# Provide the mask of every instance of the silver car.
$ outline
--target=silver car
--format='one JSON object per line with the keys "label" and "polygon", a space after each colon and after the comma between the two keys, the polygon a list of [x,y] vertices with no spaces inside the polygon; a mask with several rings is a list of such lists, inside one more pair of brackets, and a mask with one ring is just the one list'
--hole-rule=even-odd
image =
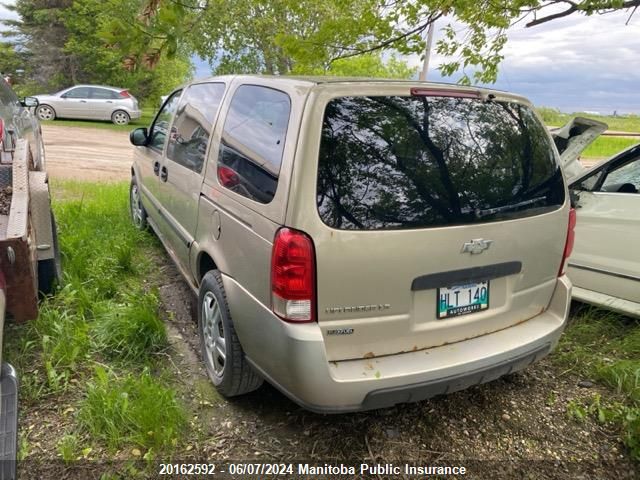
{"label": "silver car", "polygon": [[90,85],[77,85],[56,93],[48,95],[36,95],[39,105],[36,110],[36,115],[40,120],[45,121],[62,118],[101,120],[109,120],[118,125],[127,125],[131,119],[138,119],[141,115],[137,99],[126,89],[113,87]]}

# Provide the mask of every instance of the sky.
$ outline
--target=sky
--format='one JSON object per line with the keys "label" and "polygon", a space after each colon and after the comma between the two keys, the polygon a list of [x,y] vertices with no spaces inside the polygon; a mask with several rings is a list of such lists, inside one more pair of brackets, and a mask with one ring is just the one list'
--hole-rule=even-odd
{"label": "sky", "polygon": [[[509,39],[503,52],[505,58],[499,68],[498,80],[492,87],[522,94],[539,106],[554,107],[566,112],[591,111],[605,114],[618,113],[640,113],[640,10],[625,27],[630,12],[620,12],[599,16],[584,17],[575,15],[556,20],[535,27],[525,28],[523,21],[509,32]],[[451,81],[451,77],[443,79],[435,68],[443,59],[433,54],[427,79],[437,81]],[[412,58],[410,63],[422,66],[420,59]],[[442,20],[442,25],[436,23],[436,31],[448,23]],[[437,32],[434,36],[434,45],[439,36]]]}
{"label": "sky", "polygon": [[[524,28],[524,21],[509,31],[509,39],[503,52],[505,57],[499,68],[499,77],[493,87],[527,96],[535,105],[557,108],[565,112],[589,111],[610,114],[615,111],[619,114],[630,113],[640,114],[640,10],[625,27],[630,12],[625,12],[587,17],[575,15],[552,21],[533,28]],[[428,79],[435,81],[455,81],[456,77],[442,78],[436,68],[443,59],[433,53]],[[196,61],[196,77],[210,76],[210,68],[205,61]],[[441,35],[440,31],[448,22],[442,19],[436,26],[434,44]],[[0,5],[0,18],[13,17],[12,13]],[[408,63],[421,67],[421,60],[416,57],[409,57]]]}

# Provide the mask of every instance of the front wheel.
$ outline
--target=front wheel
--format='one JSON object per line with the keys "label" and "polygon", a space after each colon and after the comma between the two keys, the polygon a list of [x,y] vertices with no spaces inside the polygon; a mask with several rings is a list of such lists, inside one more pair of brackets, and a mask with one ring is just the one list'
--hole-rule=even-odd
{"label": "front wheel", "polygon": [[56,118],[56,114],[55,110],[51,106],[44,104],[37,106],[36,115],[39,120],[46,121],[53,120]]}
{"label": "front wheel", "polygon": [[257,375],[246,359],[235,330],[227,303],[226,296],[219,271],[213,270],[204,275],[199,292],[198,327],[202,354],[208,375],[218,392],[227,397],[241,395],[255,390],[261,386],[263,379]]}
{"label": "front wheel", "polygon": [[112,122],[117,125],[126,125],[130,122],[130,118],[129,114],[124,111],[120,110],[114,111],[111,117]]}

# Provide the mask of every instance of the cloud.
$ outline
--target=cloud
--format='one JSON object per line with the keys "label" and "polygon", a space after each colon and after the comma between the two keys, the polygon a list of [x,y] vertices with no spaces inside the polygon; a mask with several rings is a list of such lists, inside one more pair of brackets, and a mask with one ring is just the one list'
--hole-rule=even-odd
{"label": "cloud", "polygon": [[[604,113],[640,112],[640,28],[640,13],[625,27],[630,12],[619,12],[612,14],[587,17],[575,15],[530,28],[525,28],[523,23],[513,28],[509,33],[509,40],[506,45],[498,79],[494,87],[519,93],[529,98],[537,105],[555,107],[565,111],[598,111]],[[436,68],[444,59],[434,54],[428,78],[435,81],[451,81],[457,78],[441,77]],[[411,58],[411,64],[419,63],[418,58]]]}

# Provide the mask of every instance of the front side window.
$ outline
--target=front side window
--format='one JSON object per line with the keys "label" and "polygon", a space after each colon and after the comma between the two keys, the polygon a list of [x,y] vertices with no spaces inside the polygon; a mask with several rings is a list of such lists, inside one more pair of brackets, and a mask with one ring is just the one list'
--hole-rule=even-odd
{"label": "front side window", "polygon": [[173,127],[175,134],[171,136],[167,149],[167,157],[172,160],[198,173],[202,171],[207,147],[212,129],[225,88],[223,83],[204,83],[193,85],[186,90],[178,107]]}
{"label": "front side window", "polygon": [[182,91],[180,90],[173,94],[163,107],[156,117],[149,133],[149,137],[148,146],[156,150],[161,151],[163,150],[167,136],[169,136],[169,130],[172,118],[177,106]]}
{"label": "front side window", "polygon": [[286,93],[262,86],[242,85],[235,91],[225,122],[218,158],[218,179],[221,185],[239,194],[261,203],[268,203],[275,197],[292,102]]}
{"label": "front side window", "polygon": [[331,227],[350,230],[366,230],[423,228],[497,221],[534,215],[560,208],[565,198],[563,179],[547,132],[529,107],[516,103],[454,97],[416,96],[343,97],[332,100],[326,105],[319,155],[317,190],[317,205],[321,219]]}
{"label": "front side window", "polygon": [[636,158],[613,169],[607,173],[602,184],[601,190],[603,191],[623,193],[637,193],[640,188],[640,157],[636,157]]}
{"label": "front side window", "polygon": [[80,87],[69,90],[62,96],[65,98],[79,98],[84,99],[89,98],[89,90],[91,90],[87,87]]}
{"label": "front side window", "polygon": [[640,145],[634,147],[617,158],[603,165],[595,171],[590,171],[588,175],[584,177],[578,182],[573,183],[570,187],[573,190],[599,192],[632,193],[638,193],[640,190]]}

